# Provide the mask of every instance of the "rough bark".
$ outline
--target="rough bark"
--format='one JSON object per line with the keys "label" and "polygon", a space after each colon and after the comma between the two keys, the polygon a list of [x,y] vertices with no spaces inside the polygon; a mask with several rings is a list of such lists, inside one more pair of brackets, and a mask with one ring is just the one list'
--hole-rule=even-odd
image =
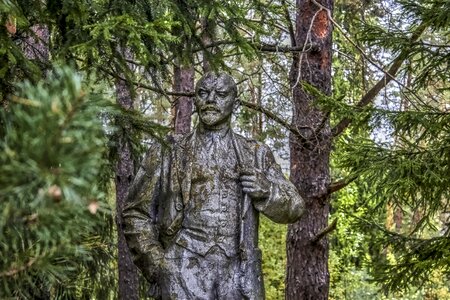
{"label": "rough bark", "polygon": [[[331,43],[332,25],[325,10],[319,8],[313,1],[305,0],[297,0],[296,4],[297,8],[295,41],[297,45],[315,44],[319,46],[308,52],[299,53],[294,55],[290,75],[290,82],[293,89],[293,126],[299,128],[304,140],[291,133],[290,138],[291,164],[291,179],[305,199],[306,205],[306,212],[299,222],[290,225],[288,229],[287,244],[287,258],[286,299],[298,300],[307,299],[319,300],[328,298],[329,286],[328,255],[328,243],[326,234],[320,235],[327,227],[329,211],[329,197],[328,189],[330,182],[330,174],[329,161],[332,136],[327,114],[313,105],[316,99],[302,88],[302,81],[311,84],[326,94],[331,94]],[[332,11],[333,5],[333,0],[320,0],[319,3]]]}
{"label": "rough bark", "polygon": [[[116,219],[118,235],[118,260],[119,284],[118,299],[136,300],[139,299],[139,278],[137,269],[132,260],[122,229],[122,213],[127,193],[134,176],[134,162],[132,156],[130,144],[126,136],[125,129],[119,138],[118,147],[118,160],[116,170],[116,203],[117,215]],[[128,86],[124,80],[117,80],[115,84],[117,101],[119,105],[126,109],[131,109],[133,106],[133,99]]]}
{"label": "rough bark", "polygon": [[[173,112],[174,118],[174,127],[175,133],[184,134],[190,132],[191,126],[191,118],[193,106],[193,97],[187,96],[174,96],[174,108]],[[190,92],[194,90],[194,68],[191,66],[184,67],[174,66],[174,73],[173,90],[176,92]]]}
{"label": "rough bark", "polygon": [[49,40],[49,30],[47,25],[40,24],[36,24],[31,27],[31,33],[27,35],[23,42],[22,48],[24,53],[27,58],[31,60],[35,60],[40,63],[47,65],[49,60],[49,50],[48,46]]}
{"label": "rough bark", "polygon": [[206,18],[203,18],[201,22],[202,31],[201,35],[201,39],[203,44],[204,50],[203,48],[202,67],[203,73],[207,73],[207,72],[211,71],[211,63],[212,55],[217,51],[218,47],[213,47],[209,48],[209,46],[214,44],[214,38],[216,29],[216,25],[214,21]]}

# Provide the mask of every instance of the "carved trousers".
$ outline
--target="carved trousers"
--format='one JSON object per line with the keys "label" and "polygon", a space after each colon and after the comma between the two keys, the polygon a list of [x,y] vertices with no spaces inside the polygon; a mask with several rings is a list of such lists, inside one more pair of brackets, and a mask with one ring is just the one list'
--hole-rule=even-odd
{"label": "carved trousers", "polygon": [[161,287],[162,299],[185,300],[239,300],[244,298],[240,292],[239,279],[240,274],[239,267],[239,259],[237,256],[232,258],[227,257],[221,249],[216,246],[212,247],[204,257],[175,244],[168,248],[165,256],[166,272],[163,273]]}

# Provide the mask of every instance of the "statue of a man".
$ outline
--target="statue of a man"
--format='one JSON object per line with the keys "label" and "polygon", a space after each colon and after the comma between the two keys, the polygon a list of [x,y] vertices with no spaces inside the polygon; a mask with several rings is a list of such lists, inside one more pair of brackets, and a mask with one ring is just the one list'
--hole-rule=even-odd
{"label": "statue of a man", "polygon": [[165,299],[265,299],[261,267],[261,253],[258,247],[258,213],[262,213],[277,223],[289,223],[298,220],[304,209],[304,202],[291,182],[285,178],[267,146],[234,133],[230,127],[232,112],[238,104],[236,84],[231,76],[223,73],[208,73],[199,80],[196,86],[195,104],[199,118],[199,125],[189,134],[171,139],[169,147],[155,145],[149,149],[136,176],[128,195],[128,204],[123,213],[126,238],[135,262],[149,282],[153,283],[153,295]]}

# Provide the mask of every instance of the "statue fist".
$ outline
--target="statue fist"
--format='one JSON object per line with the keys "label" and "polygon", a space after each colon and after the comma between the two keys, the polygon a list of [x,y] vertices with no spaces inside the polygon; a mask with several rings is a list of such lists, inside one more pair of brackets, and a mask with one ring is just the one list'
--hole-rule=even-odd
{"label": "statue fist", "polygon": [[249,195],[253,199],[261,199],[269,197],[270,193],[270,183],[267,179],[265,175],[261,170],[252,168],[254,169],[245,169],[240,172],[240,179],[242,186],[243,192]]}

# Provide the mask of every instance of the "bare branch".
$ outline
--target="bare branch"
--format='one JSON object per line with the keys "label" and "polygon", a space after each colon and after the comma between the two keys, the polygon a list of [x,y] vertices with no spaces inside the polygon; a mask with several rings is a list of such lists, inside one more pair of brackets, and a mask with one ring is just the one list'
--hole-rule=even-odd
{"label": "bare branch", "polygon": [[[300,141],[307,142],[306,138],[302,135],[298,129],[290,124],[289,123],[270,111],[259,105],[245,101],[241,101],[241,104],[250,109],[261,112],[270,119],[274,121],[284,127],[295,135]],[[173,96],[186,96],[191,97],[195,96],[195,92],[179,92],[167,91],[163,89],[138,82],[128,80],[129,83],[134,85],[138,88],[144,88],[161,94]],[[127,79],[122,77],[115,73],[101,66],[98,68],[105,73],[117,79],[127,81]]]}
{"label": "bare branch", "polygon": [[344,188],[357,179],[357,176],[351,176],[353,177],[343,179],[332,183],[328,186],[328,194],[330,194],[338,191]]}
{"label": "bare branch", "polygon": [[[326,11],[329,19],[343,35],[345,39],[351,43],[362,55],[367,61],[385,74],[360,100],[356,105],[357,108],[363,107],[371,103],[379,92],[390,82],[394,81],[402,86],[405,86],[395,78],[398,71],[410,52],[410,49],[404,49],[393,61],[388,71],[386,71],[369,57],[345,32],[343,28],[333,19],[331,10],[330,10],[319,3],[315,0],[311,1],[321,9]],[[349,126],[352,120],[349,118],[343,118],[332,130],[334,136],[338,136]],[[427,27],[426,23],[421,23],[412,34],[409,40],[410,44],[412,44],[418,40]]]}
{"label": "bare branch", "polygon": [[270,119],[276,122],[287,129],[297,137],[301,140],[300,141],[306,142],[306,138],[302,135],[298,129],[278,116],[263,107],[256,104],[245,101],[241,101],[241,104],[253,110],[258,111],[262,113]]}
{"label": "bare branch", "polygon": [[[311,50],[306,46],[310,46],[313,44],[310,42],[311,38],[311,33],[315,20],[320,12],[320,11],[325,10],[327,10],[329,16],[331,17],[331,11],[321,5],[320,4],[320,9],[316,11],[311,20],[311,22],[307,31],[304,45],[302,45],[302,50],[299,58],[297,76],[295,84],[292,87],[292,91],[294,94],[294,89],[297,87],[300,82],[302,75],[302,63],[304,55],[303,53],[308,52],[308,50]],[[313,1],[316,3],[314,0]]]}
{"label": "bare branch", "polygon": [[337,218],[333,220],[331,224],[330,224],[316,235],[311,241],[311,243],[316,243],[318,242],[328,234],[336,229],[338,220]]}
{"label": "bare branch", "polygon": [[327,124],[330,117],[330,113],[328,110],[324,116],[319,125],[315,130],[315,135],[318,135],[322,130]]}
{"label": "bare branch", "polygon": [[97,66],[101,71],[114,78],[125,81],[131,84],[132,84],[138,88],[142,88],[147,89],[160,94],[171,96],[183,96],[192,97],[196,94],[192,91],[193,92],[178,92],[168,91],[163,89],[139,82],[128,80],[125,78],[101,66]]}
{"label": "bare branch", "polygon": [[310,43],[309,44],[297,46],[288,47],[284,46],[272,45],[268,44],[254,45],[257,49],[263,52],[279,52],[284,53],[305,52],[311,52],[318,51],[320,50],[320,46],[318,44]]}
{"label": "bare branch", "polygon": [[297,46],[296,44],[295,33],[292,21],[289,13],[288,6],[285,0],[282,0],[281,2],[283,9],[284,16],[288,25],[289,34],[291,43],[292,48],[293,47]]}

